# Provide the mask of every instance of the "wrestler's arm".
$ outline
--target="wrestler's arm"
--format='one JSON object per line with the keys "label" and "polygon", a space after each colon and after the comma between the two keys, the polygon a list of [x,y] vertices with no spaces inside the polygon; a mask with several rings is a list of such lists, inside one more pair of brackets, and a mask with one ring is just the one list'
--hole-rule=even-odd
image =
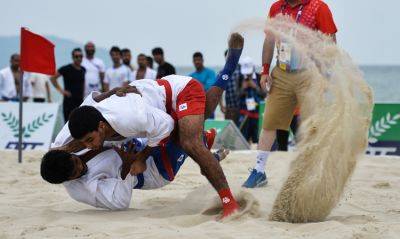
{"label": "wrestler's arm", "polygon": [[132,176],[133,175],[128,174],[124,180],[116,178],[110,178],[98,180],[96,192],[96,202],[97,206],[103,208],[107,208],[111,210],[123,210],[129,208],[130,203],[132,195],[132,190],[138,182],[136,177]]}
{"label": "wrestler's arm", "polygon": [[128,85],[121,87],[117,87],[107,92],[96,95],[93,99],[94,100],[97,102],[101,102],[102,100],[106,99],[115,94],[120,97],[124,96],[128,93],[135,93],[141,95],[141,94],[135,86],[129,85]]}
{"label": "wrestler's arm", "polygon": [[51,149],[54,150],[60,150],[65,151],[69,153],[75,153],[83,150],[87,148],[79,141],[75,139],[70,142],[62,146],[58,147],[55,147]]}
{"label": "wrestler's arm", "polygon": [[[147,166],[146,165],[146,160],[148,156],[149,156],[151,152],[151,147],[150,150],[146,147],[142,152],[138,153],[135,152],[135,145],[131,143],[125,149],[123,145],[119,148],[114,147],[114,149],[119,155],[122,161],[121,172],[120,174],[122,179],[125,179],[129,173],[132,175],[136,175],[145,171]],[[143,151],[147,151],[143,153],[142,154]]]}
{"label": "wrestler's arm", "polygon": [[146,160],[147,160],[151,153],[153,149],[153,147],[146,146],[145,149],[144,149],[135,155],[135,160],[132,161],[129,172],[132,175],[137,175],[144,172],[147,168]]}

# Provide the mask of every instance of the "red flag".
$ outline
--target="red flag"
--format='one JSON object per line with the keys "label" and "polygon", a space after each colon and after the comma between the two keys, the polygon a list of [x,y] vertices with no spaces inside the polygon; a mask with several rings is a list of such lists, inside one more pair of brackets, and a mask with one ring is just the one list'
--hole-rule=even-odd
{"label": "red flag", "polygon": [[41,36],[31,32],[24,28],[21,28],[21,45],[20,43],[21,61],[20,66],[23,71],[33,72],[45,74],[50,75],[55,75],[56,71],[56,68],[54,52],[54,44]]}

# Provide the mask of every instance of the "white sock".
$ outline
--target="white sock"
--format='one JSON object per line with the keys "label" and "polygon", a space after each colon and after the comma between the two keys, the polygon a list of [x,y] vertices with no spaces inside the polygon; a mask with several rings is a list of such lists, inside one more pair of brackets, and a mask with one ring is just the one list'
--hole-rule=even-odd
{"label": "white sock", "polygon": [[264,173],[268,157],[270,152],[268,151],[263,151],[259,150],[257,155],[257,159],[256,166],[254,167],[257,172],[259,172]]}

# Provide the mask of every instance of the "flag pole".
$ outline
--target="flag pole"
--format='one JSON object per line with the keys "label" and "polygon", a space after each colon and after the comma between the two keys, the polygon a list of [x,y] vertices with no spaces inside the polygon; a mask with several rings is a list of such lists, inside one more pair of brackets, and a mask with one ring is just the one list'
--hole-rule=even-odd
{"label": "flag pole", "polygon": [[24,72],[21,70],[19,86],[19,134],[18,153],[18,162],[21,163],[22,163],[22,142],[23,134],[22,130],[23,126],[23,78]]}

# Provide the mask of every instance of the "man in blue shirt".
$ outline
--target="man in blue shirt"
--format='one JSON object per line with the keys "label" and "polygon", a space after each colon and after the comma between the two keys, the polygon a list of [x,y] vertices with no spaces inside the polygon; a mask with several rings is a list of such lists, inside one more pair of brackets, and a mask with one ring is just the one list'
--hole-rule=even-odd
{"label": "man in blue shirt", "polygon": [[196,71],[190,74],[191,77],[199,81],[203,86],[206,92],[215,82],[216,76],[216,72],[211,69],[204,67],[204,61],[202,53],[198,52],[197,52],[193,54],[193,63],[196,70]]}

